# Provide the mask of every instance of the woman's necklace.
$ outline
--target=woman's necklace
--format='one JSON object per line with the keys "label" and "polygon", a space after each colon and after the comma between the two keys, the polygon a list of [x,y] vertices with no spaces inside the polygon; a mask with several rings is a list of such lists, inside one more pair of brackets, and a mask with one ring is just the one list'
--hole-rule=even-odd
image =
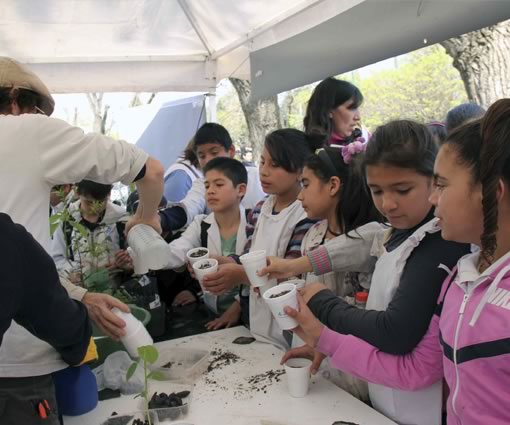
{"label": "woman's necklace", "polygon": [[331,234],[336,237],[340,236],[343,233],[339,232],[340,233],[334,232],[334,231],[330,229],[329,224],[327,230],[330,234]]}

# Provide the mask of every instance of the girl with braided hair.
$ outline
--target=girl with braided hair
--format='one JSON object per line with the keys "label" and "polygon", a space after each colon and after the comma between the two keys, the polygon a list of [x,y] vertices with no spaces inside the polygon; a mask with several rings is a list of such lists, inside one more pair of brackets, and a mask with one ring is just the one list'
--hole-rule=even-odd
{"label": "girl with braided hair", "polygon": [[447,425],[486,424],[501,425],[510,423],[510,411],[508,407],[508,391],[510,385],[510,99],[503,99],[492,105],[482,119],[468,123],[454,130],[440,150],[435,163],[434,175],[435,189],[430,198],[444,239],[479,245],[480,250],[462,257],[443,284],[436,311],[426,334],[412,353],[401,356],[390,355],[353,336],[336,333],[321,324],[300,299],[300,312],[288,308],[288,314],[297,319],[300,324],[296,331],[308,345],[330,357],[334,366],[371,382],[406,390],[417,390],[439,381],[444,377],[449,388],[447,407]]}

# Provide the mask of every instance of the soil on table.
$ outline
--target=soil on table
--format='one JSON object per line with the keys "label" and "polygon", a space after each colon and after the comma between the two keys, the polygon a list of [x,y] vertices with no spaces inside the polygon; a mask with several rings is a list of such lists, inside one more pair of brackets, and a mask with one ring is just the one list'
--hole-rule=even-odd
{"label": "soil on table", "polygon": [[170,362],[168,362],[160,367],[164,368],[169,369],[172,367],[172,366],[174,362],[168,361]]}
{"label": "soil on table", "polygon": [[291,290],[286,290],[284,291],[283,291],[279,293],[275,294],[272,294],[268,297],[272,299],[274,298],[277,298],[287,294],[291,292]]}
{"label": "soil on table", "polygon": [[236,354],[230,351],[220,349],[216,349],[211,352],[211,354],[213,357],[206,371],[206,374],[211,372],[217,369],[221,369],[231,364],[236,363],[240,360],[240,357]]}

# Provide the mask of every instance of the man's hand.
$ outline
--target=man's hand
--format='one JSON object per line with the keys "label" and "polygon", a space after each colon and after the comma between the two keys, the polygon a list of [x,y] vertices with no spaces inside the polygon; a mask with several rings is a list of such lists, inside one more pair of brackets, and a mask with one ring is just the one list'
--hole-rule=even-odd
{"label": "man's hand", "polygon": [[125,322],[113,313],[111,309],[115,307],[124,312],[129,313],[129,307],[117,299],[109,295],[105,294],[93,293],[87,292],[84,296],[81,301],[87,308],[90,317],[96,324],[104,334],[115,340],[119,340],[119,338],[125,335]]}
{"label": "man's hand", "polygon": [[319,292],[325,290],[329,290],[329,288],[325,285],[321,283],[317,282],[316,282],[305,286],[304,288],[300,290],[300,292],[302,296],[305,303],[308,303],[313,296]]}
{"label": "man's hand", "polygon": [[236,325],[239,321],[241,314],[241,308],[239,302],[235,301],[220,317],[216,319],[209,322],[205,325],[208,330],[216,330],[224,328],[229,328],[232,326]]}
{"label": "man's hand", "polygon": [[182,290],[184,291],[179,292],[175,298],[172,304],[174,306],[183,306],[191,304],[196,302],[197,300],[195,296],[191,291],[187,290]]}
{"label": "man's hand", "polygon": [[312,360],[311,371],[312,374],[316,374],[318,371],[322,362],[326,356],[310,347],[307,345],[302,346],[294,348],[286,352],[282,358],[280,364],[284,364],[288,360],[292,358],[307,358]]}
{"label": "man's hand", "polygon": [[137,210],[136,214],[130,217],[126,223],[125,230],[126,236],[132,228],[136,225],[141,224],[145,224],[153,228],[157,233],[161,235],[162,231],[161,225],[161,221],[160,217],[158,213],[154,214],[151,218],[147,219],[143,219],[142,212],[142,206],[140,205]]}
{"label": "man's hand", "polygon": [[316,318],[308,307],[300,294],[298,294],[299,312],[291,307],[287,306],[284,309],[285,313],[297,321],[299,326],[292,330],[297,333],[302,340],[310,347],[315,348],[321,335],[324,325]]}
{"label": "man's hand", "polygon": [[214,295],[220,295],[244,282],[248,280],[242,266],[235,263],[228,264],[219,265],[217,272],[206,274],[203,279],[203,287]]}

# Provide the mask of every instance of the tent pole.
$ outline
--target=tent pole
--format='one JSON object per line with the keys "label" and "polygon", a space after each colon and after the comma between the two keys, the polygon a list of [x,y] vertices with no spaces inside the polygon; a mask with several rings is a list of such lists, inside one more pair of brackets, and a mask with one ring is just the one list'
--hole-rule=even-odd
{"label": "tent pole", "polygon": [[211,89],[207,95],[207,106],[208,118],[208,122],[217,122],[217,115],[216,94],[216,89],[214,88],[215,89]]}

